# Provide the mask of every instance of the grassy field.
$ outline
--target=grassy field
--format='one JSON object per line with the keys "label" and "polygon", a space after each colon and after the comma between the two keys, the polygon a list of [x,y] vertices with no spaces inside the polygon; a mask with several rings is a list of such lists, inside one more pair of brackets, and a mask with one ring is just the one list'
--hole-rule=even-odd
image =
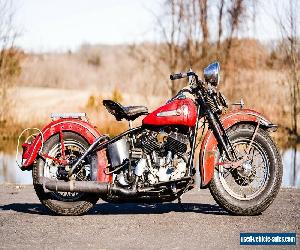
{"label": "grassy field", "polygon": [[[147,105],[150,111],[158,107],[171,97],[169,86],[170,82],[169,77],[170,71],[165,63],[159,61],[157,51],[160,47],[154,44],[143,44],[135,46],[131,45],[113,46],[82,46],[78,51],[61,53],[26,54],[21,62],[21,73],[12,86],[8,90],[8,95],[7,118],[5,123],[0,124],[1,136],[6,138],[11,137],[15,138],[22,129],[27,127],[40,126],[49,122],[51,113],[70,112],[86,112],[92,123],[97,125],[102,132],[114,135],[126,129],[128,124],[116,121],[101,105],[103,99],[114,99],[125,105]],[[221,73],[220,89],[228,99],[230,103],[238,102],[242,97],[248,108],[252,108],[262,113],[273,122],[280,125],[280,129],[276,136],[277,140],[284,145],[289,144],[289,137],[288,132],[291,125],[288,83],[284,73],[277,69],[268,66],[268,53],[266,48],[256,42],[246,40],[234,47],[232,53],[232,61],[227,72],[226,82],[222,81],[224,77],[224,69]],[[202,66],[192,69],[202,76]],[[179,88],[186,85],[187,81],[182,80],[177,83]],[[184,71],[188,68],[181,68],[177,71]],[[135,125],[139,124],[141,120],[136,120]]]}

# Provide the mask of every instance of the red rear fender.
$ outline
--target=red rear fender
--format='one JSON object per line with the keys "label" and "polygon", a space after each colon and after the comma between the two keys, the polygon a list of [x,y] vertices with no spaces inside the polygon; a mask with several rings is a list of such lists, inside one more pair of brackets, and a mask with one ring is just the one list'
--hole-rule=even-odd
{"label": "red rear fender", "polygon": [[[50,137],[63,131],[71,131],[79,134],[84,137],[89,144],[93,143],[95,139],[101,135],[92,125],[86,122],[79,119],[69,118],[64,118],[52,122],[45,126],[42,131],[44,143]],[[31,144],[23,145],[22,166],[22,170],[31,170],[34,162],[37,157],[42,145],[42,139],[40,133],[33,141]],[[107,166],[107,162],[105,150],[100,152],[98,152],[98,181],[107,181],[107,176],[104,175],[104,170]]]}

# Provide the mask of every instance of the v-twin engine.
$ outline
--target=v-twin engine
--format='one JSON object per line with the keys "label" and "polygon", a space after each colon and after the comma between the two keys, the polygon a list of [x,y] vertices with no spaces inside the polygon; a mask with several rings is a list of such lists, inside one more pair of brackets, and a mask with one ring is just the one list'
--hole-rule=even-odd
{"label": "v-twin engine", "polygon": [[164,131],[157,132],[153,131],[146,131],[136,137],[137,138],[133,148],[130,140],[122,139],[113,144],[108,147],[108,153],[112,169],[117,169],[127,162],[130,164],[130,169],[126,168],[122,168],[121,172],[116,172],[115,179],[121,186],[129,186],[131,182],[128,177],[129,176],[133,177],[145,186],[152,185],[161,182],[165,182],[179,179],[185,176],[187,171],[187,165],[188,153],[190,149],[189,139],[186,135],[176,132],[170,132],[168,133]]}
{"label": "v-twin engine", "polygon": [[144,136],[141,141],[142,147],[145,153],[147,158],[147,162],[148,170],[145,175],[145,178],[148,183],[153,184],[160,182],[175,180],[181,178],[186,175],[187,165],[187,152],[189,145],[189,141],[187,137],[181,133],[175,132],[168,133],[164,132],[154,132],[150,131]]}

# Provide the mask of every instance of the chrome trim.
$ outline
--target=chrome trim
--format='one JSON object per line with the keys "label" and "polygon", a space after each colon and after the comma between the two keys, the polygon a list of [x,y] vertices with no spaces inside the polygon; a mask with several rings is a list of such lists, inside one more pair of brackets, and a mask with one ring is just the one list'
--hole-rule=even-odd
{"label": "chrome trim", "polygon": [[86,119],[86,113],[80,112],[73,112],[75,113],[71,112],[73,113],[51,113],[51,119],[67,118],[75,118],[79,119],[83,118]]}
{"label": "chrome trim", "polygon": [[245,104],[242,98],[241,97],[240,102],[233,103],[232,105],[240,106],[240,107],[242,110]]}
{"label": "chrome trim", "polygon": [[209,65],[203,70],[203,74],[206,82],[212,84],[210,85],[217,86],[219,84],[220,76],[220,66],[219,62],[215,62]]}
{"label": "chrome trim", "polygon": [[169,111],[164,111],[159,113],[158,112],[156,116],[158,117],[162,117],[175,116],[180,116],[181,114],[180,110],[171,110]]}

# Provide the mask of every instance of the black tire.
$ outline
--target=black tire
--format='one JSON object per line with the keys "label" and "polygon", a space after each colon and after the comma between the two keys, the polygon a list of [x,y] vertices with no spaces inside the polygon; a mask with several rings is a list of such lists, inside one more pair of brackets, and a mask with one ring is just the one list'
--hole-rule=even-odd
{"label": "black tire", "polygon": [[[81,215],[86,213],[98,202],[99,196],[95,194],[80,193],[72,199],[68,199],[70,200],[60,198],[59,193],[54,192],[46,191],[42,185],[38,183],[38,176],[44,176],[44,167],[46,162],[44,158],[40,157],[37,161],[33,168],[32,174],[33,178],[33,183],[35,191],[38,197],[42,204],[46,206],[49,210],[55,214],[60,215]],[[78,143],[82,148],[87,149],[89,145],[83,137],[75,133],[71,132],[64,132],[64,142],[67,143],[72,141]],[[58,133],[48,139],[44,144],[43,153],[48,154],[50,150],[54,148],[55,146],[60,145],[59,137]]]}
{"label": "black tire", "polygon": [[[250,167],[251,174],[245,178],[242,184],[240,180],[241,177],[236,178],[238,169],[233,170],[228,174],[233,179],[237,179],[236,183],[246,190],[247,186],[251,184],[251,178],[254,179],[258,170],[263,165],[268,171],[265,178],[264,185],[254,197],[247,199],[239,198],[237,194],[229,189],[222,172],[216,167],[213,178],[209,186],[210,192],[217,203],[228,212],[235,215],[258,215],[268,208],[275,198],[279,191],[282,179],[282,164],[281,157],[274,142],[266,131],[260,128],[259,128],[255,137],[253,144],[263,156],[261,158],[266,160],[259,164],[259,167]],[[243,141],[245,142],[249,142],[254,134],[255,126],[248,124],[238,124],[227,130],[230,141],[235,145]],[[253,165],[254,150],[253,148],[252,165]],[[244,184],[245,180],[248,180],[246,184]],[[220,157],[217,157],[219,162]],[[255,175],[253,178],[250,176]]]}

